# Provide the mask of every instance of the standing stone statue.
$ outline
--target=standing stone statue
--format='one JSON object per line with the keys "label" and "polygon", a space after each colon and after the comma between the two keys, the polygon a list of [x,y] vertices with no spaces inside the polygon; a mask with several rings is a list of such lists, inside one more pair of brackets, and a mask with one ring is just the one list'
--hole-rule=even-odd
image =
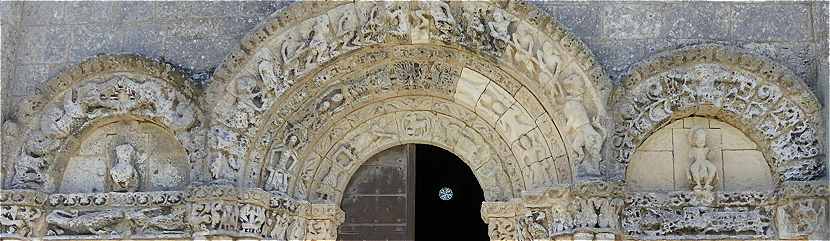
{"label": "standing stone statue", "polygon": [[142,163],[147,158],[143,154],[137,157],[135,148],[130,144],[122,144],[115,147],[115,155],[116,155],[110,174],[112,181],[112,190],[116,192],[133,192],[137,190],[140,182],[138,172],[134,166],[135,165],[134,161],[137,163]]}
{"label": "standing stone statue", "polygon": [[574,74],[567,77],[563,81],[566,90],[562,90],[562,85],[557,85],[559,94],[561,97],[562,110],[566,120],[566,131],[571,149],[571,154],[584,172],[590,176],[594,176],[599,175],[599,163],[602,158],[601,153],[602,146],[605,135],[605,131],[604,126],[600,123],[599,116],[595,116],[592,121],[582,99],[584,88],[583,80]]}
{"label": "standing stone statue", "polygon": [[271,162],[267,168],[268,173],[263,190],[270,191],[276,191],[282,193],[287,193],[289,184],[289,176],[294,172],[294,168],[297,160],[294,148],[298,145],[299,141],[297,137],[292,135],[288,138],[288,142],[284,145],[278,146],[272,155]]}
{"label": "standing stone statue", "polygon": [[713,184],[717,174],[717,169],[715,165],[706,158],[710,150],[706,145],[706,134],[704,129],[696,128],[691,131],[689,138],[691,145],[689,156],[691,163],[689,173],[690,182],[693,186],[693,191],[711,191],[713,188]]}

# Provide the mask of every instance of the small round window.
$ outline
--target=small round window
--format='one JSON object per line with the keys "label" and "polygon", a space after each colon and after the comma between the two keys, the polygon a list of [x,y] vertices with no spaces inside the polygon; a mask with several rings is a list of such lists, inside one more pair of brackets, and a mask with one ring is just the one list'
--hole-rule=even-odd
{"label": "small round window", "polygon": [[440,189],[438,194],[440,199],[446,201],[451,200],[453,197],[453,190],[447,187],[444,187]]}

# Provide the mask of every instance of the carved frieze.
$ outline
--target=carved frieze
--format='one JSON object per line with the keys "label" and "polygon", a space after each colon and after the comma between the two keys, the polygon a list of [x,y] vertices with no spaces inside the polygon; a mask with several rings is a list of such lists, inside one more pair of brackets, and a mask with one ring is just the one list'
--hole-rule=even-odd
{"label": "carved frieze", "polygon": [[[615,104],[617,123],[612,139],[616,161],[627,164],[635,148],[650,134],[670,121],[694,114],[712,116],[730,123],[748,134],[751,139],[758,144],[780,181],[798,181],[813,180],[824,175],[824,163],[820,157],[822,149],[817,137],[820,136],[816,121],[818,108],[815,98],[802,82],[781,67],[774,67],[782,78],[773,78],[758,72],[758,68],[745,64],[755,62],[763,66],[774,66],[771,62],[759,60],[731,49],[709,45],[703,45],[677,50],[654,58],[633,71],[620,90],[615,95]],[[614,178],[620,178],[622,172],[616,172]]]}
{"label": "carved frieze", "polygon": [[[83,135],[86,129],[113,122],[138,120],[155,123],[172,132],[187,154],[187,159],[195,161],[203,157],[201,133],[205,123],[200,110],[191,99],[191,92],[189,88],[181,86],[184,77],[172,70],[171,66],[158,63],[135,56],[121,55],[117,56],[104,56],[84,62],[48,83],[50,90],[29,101],[42,103],[30,109],[21,109],[22,112],[36,112],[25,116],[33,116],[21,131],[25,134],[15,162],[11,179],[11,187],[52,191],[59,185],[57,178],[64,172],[57,167],[65,166],[62,162],[72,157],[70,151]],[[113,182],[128,185],[137,185],[139,181],[135,180],[137,173],[131,171],[139,155],[125,146],[116,153],[130,156],[119,156],[114,161]],[[129,190],[135,187],[114,187],[119,190]]]}

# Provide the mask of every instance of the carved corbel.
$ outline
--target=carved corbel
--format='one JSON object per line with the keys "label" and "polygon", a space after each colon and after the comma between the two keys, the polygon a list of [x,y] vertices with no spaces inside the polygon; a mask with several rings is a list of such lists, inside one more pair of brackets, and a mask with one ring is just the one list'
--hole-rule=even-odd
{"label": "carved corbel", "polygon": [[481,215],[484,222],[488,224],[488,234],[491,240],[517,240],[518,234],[516,219],[519,213],[519,200],[514,200],[509,202],[482,202]]}
{"label": "carved corbel", "polygon": [[335,240],[337,237],[337,229],[345,220],[345,213],[335,204],[312,204],[307,213],[307,227],[305,240]]}

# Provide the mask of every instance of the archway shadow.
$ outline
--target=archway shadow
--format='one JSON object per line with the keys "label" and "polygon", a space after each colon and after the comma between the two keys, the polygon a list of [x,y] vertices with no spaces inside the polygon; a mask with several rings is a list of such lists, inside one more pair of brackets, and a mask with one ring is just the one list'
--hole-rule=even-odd
{"label": "archway shadow", "polygon": [[484,194],[471,169],[454,154],[441,148],[429,145],[417,145],[415,159],[416,172],[415,219],[415,240],[489,240],[487,233],[487,226],[480,217],[481,204],[484,200]]}

